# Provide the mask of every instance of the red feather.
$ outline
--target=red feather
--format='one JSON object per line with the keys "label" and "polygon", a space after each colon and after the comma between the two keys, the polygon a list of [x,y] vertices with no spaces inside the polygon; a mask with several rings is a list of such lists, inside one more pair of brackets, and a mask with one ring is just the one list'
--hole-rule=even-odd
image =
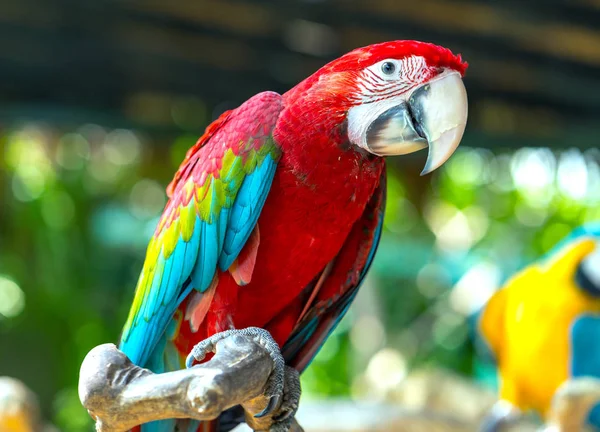
{"label": "red feather", "polygon": [[244,247],[237,258],[229,269],[229,271],[238,285],[243,286],[248,284],[251,280],[253,271],[255,266],[258,249],[260,242],[260,238],[259,225],[257,224]]}
{"label": "red feather", "polygon": [[322,69],[322,73],[330,73],[361,69],[371,64],[390,58],[400,59],[409,56],[419,56],[424,57],[428,65],[439,68],[447,67],[457,71],[463,75],[468,67],[468,63],[464,62],[460,54],[454,55],[449,49],[433,44],[409,40],[407,41],[395,41],[379,43],[356,49],[346,54],[335,61],[327,65]]}
{"label": "red feather", "polygon": [[199,138],[195,145],[188,150],[185,157],[180,166],[173,179],[167,187],[167,195],[170,199],[181,178],[187,178],[194,165],[189,162],[193,157],[198,155],[199,149],[204,146],[219,128],[224,124],[225,124],[232,111],[230,110],[225,112],[220,116],[205,129],[205,133]]}

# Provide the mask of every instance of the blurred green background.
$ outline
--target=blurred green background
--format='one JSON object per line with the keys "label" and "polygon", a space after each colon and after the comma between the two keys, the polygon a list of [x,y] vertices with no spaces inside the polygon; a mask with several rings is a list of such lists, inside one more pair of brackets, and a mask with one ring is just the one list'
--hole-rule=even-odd
{"label": "blurred green background", "polygon": [[510,274],[549,249],[575,226],[600,219],[600,122],[600,4],[596,1],[445,1],[345,0],[267,1],[210,0],[169,2],[154,0],[140,1],[1,0],[0,11],[0,374],[20,378],[40,396],[45,416],[64,431],[88,430],[91,422],[77,399],[78,368],[85,354],[96,344],[116,341],[129,308],[147,243],[165,202],[165,188],[186,152],[212,119],[261,90],[284,91],[328,61],[355,47],[390,39],[419,39],[442,44],[463,55],[470,65],[465,82],[470,100],[470,119],[461,148],[444,167],[428,177],[418,177],[426,157],[422,153],[390,160],[388,202],[384,236],[373,268],[354,306],[303,377],[304,398],[336,396],[383,401],[412,368],[428,365],[448,368],[493,386],[493,368],[475,354],[468,318]]}

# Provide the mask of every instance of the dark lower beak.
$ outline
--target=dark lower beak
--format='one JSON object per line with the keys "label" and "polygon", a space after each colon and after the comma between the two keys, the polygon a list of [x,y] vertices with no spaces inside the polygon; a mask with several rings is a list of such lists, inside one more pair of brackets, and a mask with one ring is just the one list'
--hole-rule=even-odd
{"label": "dark lower beak", "polygon": [[578,286],[589,294],[594,297],[600,297],[600,245],[597,245],[597,248],[583,259],[577,267],[576,276],[576,281]]}
{"label": "dark lower beak", "polygon": [[406,101],[398,105],[390,108],[373,121],[367,130],[367,141],[371,150],[375,153],[383,156],[387,156],[407,154],[420,150],[427,147],[428,143],[424,135],[420,134],[417,129],[421,129],[416,119],[414,118],[409,105]]}

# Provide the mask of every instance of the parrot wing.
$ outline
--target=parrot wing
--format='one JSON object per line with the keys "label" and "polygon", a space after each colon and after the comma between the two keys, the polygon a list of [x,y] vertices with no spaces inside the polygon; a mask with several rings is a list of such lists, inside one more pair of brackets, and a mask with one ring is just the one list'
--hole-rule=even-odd
{"label": "parrot wing", "polygon": [[228,270],[252,233],[269,191],[281,152],[271,135],[282,108],[282,98],[278,93],[264,92],[253,97],[236,109],[225,113],[207,128],[206,132],[190,150],[167,190],[169,200],[148,247],[144,264],[138,281],[132,306],[122,334],[120,348],[134,363],[144,366],[170,323],[180,303],[194,290],[204,294],[211,287],[218,268],[222,271]]}
{"label": "parrot wing", "polygon": [[384,216],[386,192],[386,178],[384,169],[379,185],[367,205],[361,218],[356,222],[338,255],[307,288],[310,292],[309,299],[292,334],[282,348],[282,352],[287,364],[301,372],[306,368],[343,317],[354,299],[371,265],[380,240]]}

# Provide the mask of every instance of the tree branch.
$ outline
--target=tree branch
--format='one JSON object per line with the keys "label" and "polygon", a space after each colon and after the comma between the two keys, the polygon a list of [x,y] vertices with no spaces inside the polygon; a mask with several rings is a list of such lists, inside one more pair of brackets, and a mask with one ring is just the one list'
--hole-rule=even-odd
{"label": "tree branch", "polygon": [[[200,420],[213,420],[228,408],[242,404],[250,426],[257,430],[269,430],[274,421],[268,416],[258,419],[252,417],[266,407],[267,401],[262,393],[273,368],[273,362],[267,351],[260,345],[246,338],[234,336],[217,343],[217,352],[211,360],[193,368],[160,374],[136,366],[113,344],[100,345],[90,351],[80,367],[79,394],[81,402],[96,422],[96,431],[101,432],[122,432],[140,424],[162,419],[185,418]],[[294,420],[293,430],[302,431]]]}

